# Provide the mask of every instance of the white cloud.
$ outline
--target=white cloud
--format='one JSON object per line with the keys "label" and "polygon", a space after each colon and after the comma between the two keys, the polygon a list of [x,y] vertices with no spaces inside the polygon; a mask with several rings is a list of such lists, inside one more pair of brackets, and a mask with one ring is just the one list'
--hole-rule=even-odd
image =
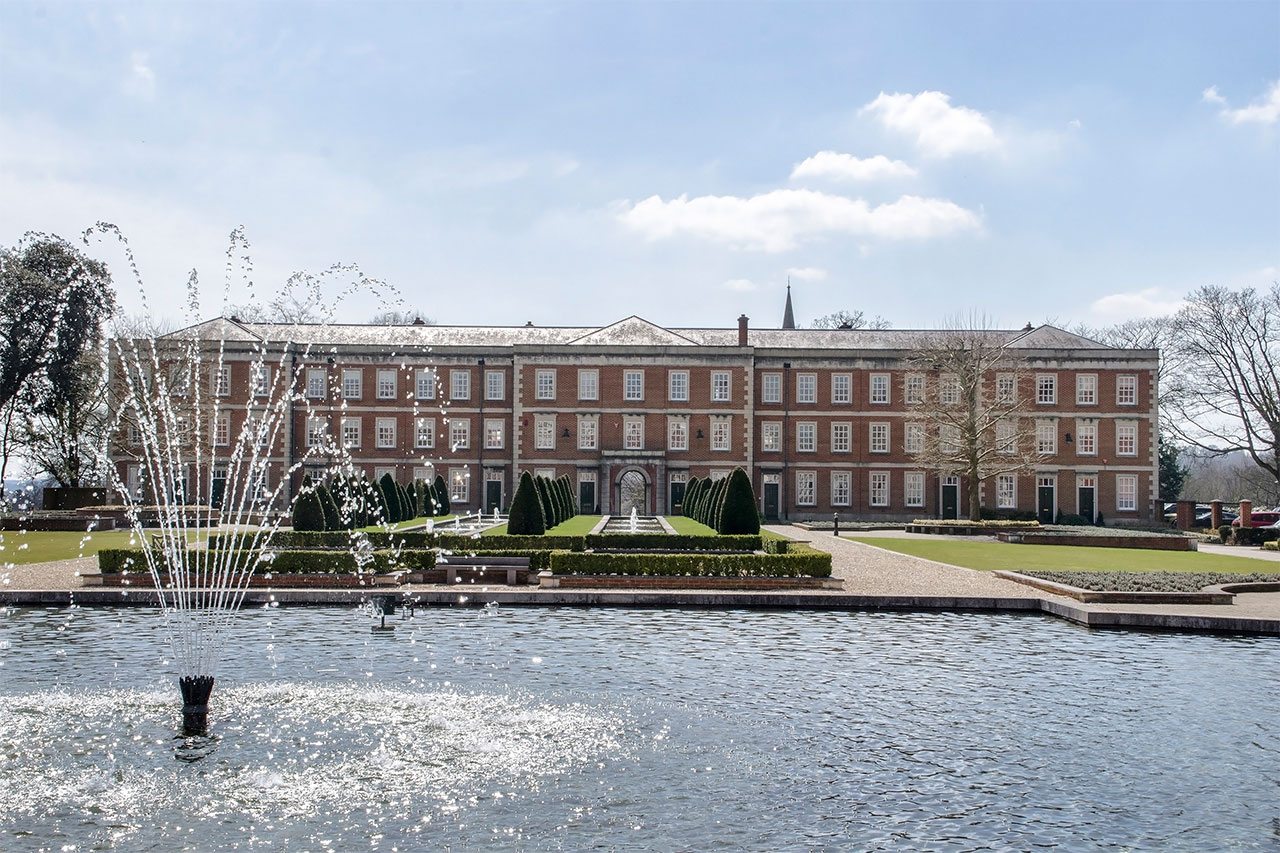
{"label": "white cloud", "polygon": [[1078,119],[1073,119],[1068,122],[1068,127],[1074,130],[1079,130],[1082,126],[1082,122]]}
{"label": "white cloud", "polygon": [[732,279],[723,283],[722,288],[737,292],[747,292],[757,290],[757,285],[749,279]]}
{"label": "white cloud", "polygon": [[918,171],[907,163],[880,155],[862,159],[852,155],[826,150],[813,155],[795,166],[789,176],[793,179],[810,177],[842,180],[863,181],[916,176]]}
{"label": "white cloud", "polygon": [[1182,298],[1166,294],[1159,288],[1153,287],[1137,291],[1107,295],[1096,300],[1091,304],[1090,309],[1093,314],[1101,318],[1116,322],[1128,319],[1140,318],[1173,314],[1183,306]]}
{"label": "white cloud", "polygon": [[865,200],[800,189],[780,189],[747,198],[732,196],[677,197],[667,201],[656,195],[632,205],[624,203],[617,215],[622,223],[653,241],[681,234],[767,252],[780,252],[795,248],[800,242],[832,234],[889,239],[927,239],[981,228],[980,216],[950,201],[905,195],[893,202],[871,207]]}
{"label": "white cloud", "polygon": [[1219,92],[1216,86],[1210,86],[1202,91],[1202,102],[1220,105],[1226,105],[1226,100]]}
{"label": "white cloud", "polygon": [[827,270],[821,268],[811,267],[800,267],[798,268],[787,268],[786,273],[787,277],[799,280],[816,281],[825,280],[828,275]]}
{"label": "white cloud", "polygon": [[1233,109],[1227,106],[1227,100],[1218,93],[1216,86],[1209,86],[1202,94],[1202,101],[1222,106],[1219,115],[1228,122],[1235,125],[1251,123],[1270,125],[1280,123],[1280,80],[1273,82],[1264,94],[1245,107]]}
{"label": "white cloud", "polygon": [[131,54],[130,61],[130,73],[124,84],[124,89],[127,94],[144,99],[149,100],[154,97],[156,81],[155,73],[148,63],[148,55],[144,52],[136,51]]}
{"label": "white cloud", "polygon": [[950,95],[935,91],[926,91],[918,94],[887,94],[883,92],[859,111],[859,115],[868,114],[879,120],[885,127],[914,137],[917,147],[927,156],[943,158],[962,153],[978,153],[999,150],[1001,142],[988,120],[982,113],[967,107],[955,107],[950,104]]}

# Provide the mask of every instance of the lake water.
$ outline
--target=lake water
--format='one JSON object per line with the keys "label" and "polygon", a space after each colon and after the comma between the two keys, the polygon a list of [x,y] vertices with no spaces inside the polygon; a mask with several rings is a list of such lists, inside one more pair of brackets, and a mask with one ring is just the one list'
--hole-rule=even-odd
{"label": "lake water", "polygon": [[160,615],[146,609],[7,610],[0,613],[0,849],[264,849],[317,850],[505,847],[524,849],[1031,849],[1274,850],[1280,847],[1280,641],[1270,638],[1095,632],[1041,616],[514,608],[421,609],[390,635],[372,635],[364,613],[346,608],[250,610],[240,615],[213,697],[210,739],[176,739],[179,706]]}

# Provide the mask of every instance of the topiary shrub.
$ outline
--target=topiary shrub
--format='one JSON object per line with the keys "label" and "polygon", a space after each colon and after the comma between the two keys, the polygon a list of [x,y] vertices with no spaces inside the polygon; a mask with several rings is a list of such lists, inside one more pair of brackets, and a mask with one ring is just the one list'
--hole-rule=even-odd
{"label": "topiary shrub", "polygon": [[442,475],[437,474],[433,484],[437,510],[435,514],[439,516],[449,515],[451,511],[451,504],[449,492],[447,485]]}
{"label": "topiary shrub", "polygon": [[739,534],[754,535],[760,533],[759,517],[755,502],[755,497],[750,478],[742,468],[736,467],[730,475],[716,530],[722,534]]}
{"label": "topiary shrub", "polygon": [[340,530],[343,526],[337,506],[326,486],[322,484],[315,489],[320,502],[324,518],[325,530]]}
{"label": "topiary shrub", "polygon": [[304,477],[302,487],[294,500],[292,510],[292,523],[293,529],[303,531],[325,531],[325,524],[324,511],[312,483],[310,475]]}
{"label": "topiary shrub", "polygon": [[573,494],[572,483],[568,475],[563,475],[557,480],[562,496],[562,500],[566,514],[566,519],[574,517],[578,514],[573,498]]}
{"label": "topiary shrub", "polygon": [[543,513],[545,526],[549,529],[558,523],[556,516],[555,509],[551,501],[546,479],[542,477],[534,477],[535,488],[541,504]]}
{"label": "topiary shrub", "polygon": [[692,477],[687,483],[681,503],[681,514],[686,517],[690,516],[690,509],[693,501],[697,494],[697,490],[700,483],[700,479],[696,477]]}
{"label": "topiary shrub", "polygon": [[399,491],[393,477],[388,473],[384,473],[378,481],[378,485],[386,508],[386,514],[383,520],[388,523],[393,523],[403,520]]}
{"label": "topiary shrub", "polygon": [[521,476],[509,510],[508,533],[512,535],[527,535],[540,536],[545,534],[547,528],[542,503],[538,494],[534,479],[527,470]]}

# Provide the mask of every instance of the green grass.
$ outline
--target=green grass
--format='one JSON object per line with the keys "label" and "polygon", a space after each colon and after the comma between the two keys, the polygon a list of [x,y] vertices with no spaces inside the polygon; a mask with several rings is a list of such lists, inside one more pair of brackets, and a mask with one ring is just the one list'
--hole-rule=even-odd
{"label": "green grass", "polygon": [[[7,563],[20,564],[44,562],[96,555],[100,549],[140,547],[141,543],[136,540],[130,541],[131,530],[113,530],[88,534],[76,531],[3,531],[0,554],[0,566]],[[197,533],[188,533],[188,541],[194,541]],[[88,536],[88,540],[81,543]]]}
{"label": "green grass", "polygon": [[665,520],[670,524],[677,534],[699,536],[713,536],[718,535],[716,530],[693,519],[685,516],[665,516]]}
{"label": "green grass", "polygon": [[[546,535],[556,535],[579,536],[588,534],[603,517],[599,515],[578,515],[563,522],[546,531]],[[507,534],[507,524],[502,524],[484,531],[482,536],[498,536]]]}
{"label": "green grass", "polygon": [[903,539],[884,537],[842,537],[858,542],[913,556],[978,570],[1030,570],[1121,571],[1142,572],[1153,571],[1251,573],[1267,570],[1269,564],[1250,558],[1191,552],[1052,545],[1013,544],[986,541],[972,542],[949,539]]}
{"label": "green grass", "polygon": [[[402,521],[391,525],[390,530],[397,531],[413,528],[425,528],[426,522],[429,520],[436,524],[452,519],[456,517],[456,514],[448,514],[448,515],[430,518],[424,517],[420,517],[410,520]],[[365,532],[382,532],[388,529],[383,525],[379,524],[373,524],[360,529]]]}

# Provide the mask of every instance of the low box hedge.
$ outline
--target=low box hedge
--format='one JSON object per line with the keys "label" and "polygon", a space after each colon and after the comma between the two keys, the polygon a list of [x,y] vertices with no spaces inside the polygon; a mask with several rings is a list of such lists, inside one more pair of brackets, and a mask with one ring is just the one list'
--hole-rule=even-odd
{"label": "low box hedge", "polygon": [[[452,552],[461,557],[528,557],[531,571],[541,571],[550,568],[552,550],[522,549],[458,549]],[[447,563],[450,556],[446,554],[441,561]]]}
{"label": "low box hedge", "polygon": [[586,536],[548,535],[518,535],[500,534],[475,537],[455,534],[440,536],[438,543],[440,547],[455,551],[462,551],[479,547],[497,550],[512,550],[516,551],[529,550],[562,550],[579,552],[586,549]]}
{"label": "low box hedge", "polygon": [[[246,559],[257,559],[254,574],[331,574],[356,572],[359,564],[355,555],[348,551],[330,550],[272,550],[266,552],[272,555],[270,559],[256,558],[249,551],[238,552]],[[397,552],[385,550],[372,552],[373,559],[364,565],[364,571],[380,573],[402,569],[429,569],[436,565],[436,552],[429,550],[405,550]],[[145,555],[141,549],[104,549],[98,552],[99,571],[104,574],[112,574],[124,571],[148,571]]]}
{"label": "low box hedge", "polygon": [[553,574],[574,575],[691,576],[710,577],[830,577],[832,569],[831,555],[795,543],[788,554],[699,553],[695,554],[643,554],[551,552],[550,567]]}
{"label": "low box hedge", "polygon": [[762,537],[758,535],[687,535],[656,534],[590,534],[585,537],[587,549],[617,549],[636,550],[655,549],[668,550],[747,552],[762,550]]}
{"label": "low box hedge", "polygon": [[[372,548],[378,549],[401,548],[420,549],[433,547],[440,535],[423,531],[387,532],[383,531],[354,534],[350,531],[299,531],[283,530],[271,535],[270,548],[284,550],[313,550],[346,549],[351,547],[353,539],[366,539]],[[217,534],[209,536],[208,547],[212,550],[253,547],[255,533]],[[454,536],[459,541],[470,537]]]}
{"label": "low box hedge", "polygon": [[1034,520],[1006,520],[994,519],[975,522],[965,519],[915,519],[909,524],[930,527],[978,527],[1003,530],[1020,529],[1037,529],[1041,527],[1040,521]]}

